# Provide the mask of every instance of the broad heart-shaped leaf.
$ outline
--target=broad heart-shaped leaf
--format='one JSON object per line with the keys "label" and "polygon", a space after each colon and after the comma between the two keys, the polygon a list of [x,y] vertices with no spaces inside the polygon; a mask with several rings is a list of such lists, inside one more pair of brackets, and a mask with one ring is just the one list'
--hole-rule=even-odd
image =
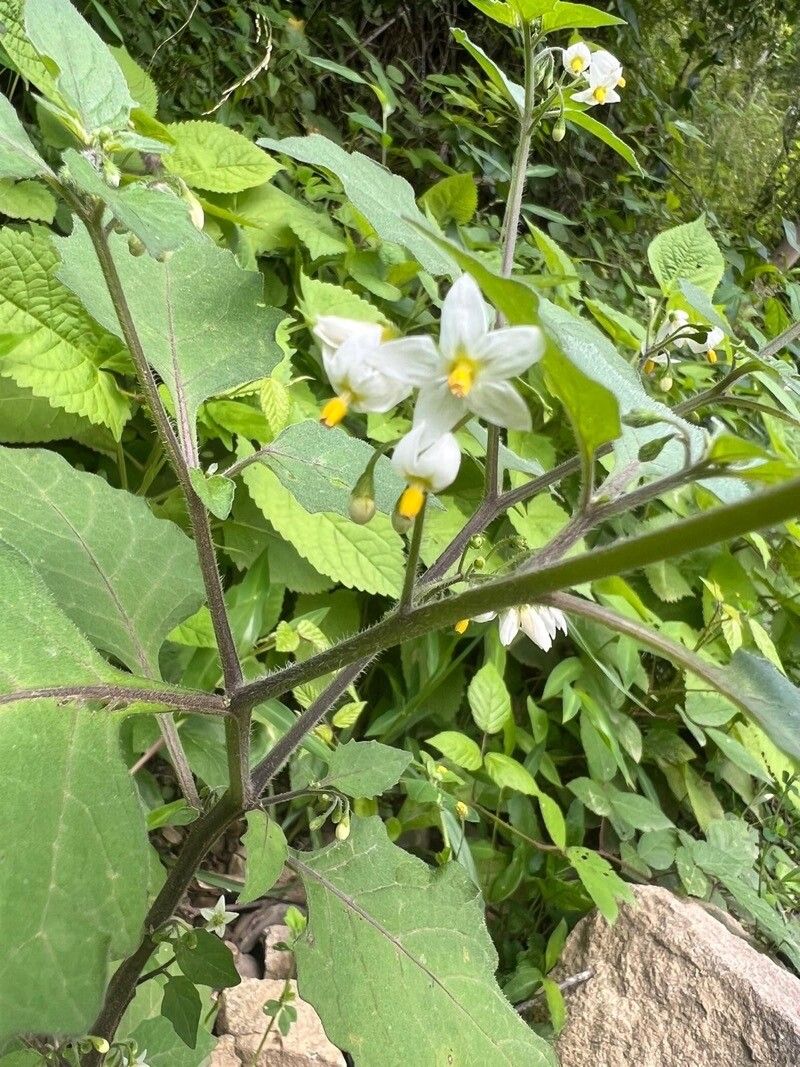
{"label": "broad heart-shaped leaf", "polygon": [[692,222],[671,228],[656,236],[648,246],[648,257],[653,273],[663,292],[667,296],[675,289],[680,280],[688,281],[712,298],[724,272],[724,259],[716,242],[706,227],[704,215]]}
{"label": "broad heart-shaped leaf", "polygon": [[[373,447],[352,437],[340,428],[328,429],[315,420],[294,424],[285,430],[262,451],[263,460],[308,513],[332,512],[347,516],[351,492],[374,454]],[[374,467],[375,499],[377,509],[390,515],[405,486],[403,481],[386,458],[381,456]]]}
{"label": "broad heart-shaped leaf", "polygon": [[[306,511],[265,465],[253,464],[244,469],[242,477],[253,501],[279,535],[288,542],[319,572],[349,587],[386,596],[397,596],[402,585],[404,570],[404,554],[402,541],[392,528],[389,518],[378,512],[367,526],[358,526],[348,518],[332,512],[319,512],[313,515]],[[252,454],[252,445],[239,439],[239,456]]]}
{"label": "broad heart-shaped leaf", "polygon": [[215,122],[197,120],[170,124],[168,130],[175,140],[175,147],[164,159],[166,169],[181,178],[189,185],[199,189],[220,193],[234,193],[266,183],[283,168],[241,133]]}
{"label": "broad heart-shaped leaf", "polygon": [[119,189],[109,186],[88,160],[69,148],[62,156],[74,183],[83,191],[102,200],[108,207],[115,219],[142,241],[148,252],[155,256],[174,250],[185,244],[201,239],[189,216],[187,203],[171,192],[150,188],[138,182]]}
{"label": "broad heart-shaped leaf", "polygon": [[438,181],[424,193],[420,200],[420,204],[429,210],[440,225],[444,226],[453,221],[463,226],[469,223],[477,211],[478,201],[477,187],[474,175],[467,173],[461,173],[448,176]]}
{"label": "broad heart-shaped leaf", "polygon": [[250,902],[261,896],[275,884],[283,869],[288,853],[286,838],[279,824],[268,817],[267,813],[261,810],[253,810],[246,813],[247,829],[242,839],[246,852],[246,873],[245,882],[239,894],[238,903],[242,904]]}
{"label": "broad heart-shaped leaf", "polygon": [[350,837],[316,853],[296,856],[293,862],[304,881],[309,903],[309,927],[296,945],[299,991],[316,1009],[332,1042],[353,1054],[359,1067],[405,1067],[410,1064],[468,1067],[486,1063],[496,1067],[555,1067],[557,1060],[551,1048],[527,1027],[502,994],[493,976],[498,960],[484,921],[482,903],[477,889],[458,864],[452,863],[435,871],[391,843],[379,818],[355,819]]}
{"label": "broad heart-shaped leaf", "polygon": [[[54,407],[45,399],[35,396],[30,390],[21,388],[10,379],[0,377],[0,442],[18,444],[23,443],[30,444],[81,436],[93,428],[87,420]],[[109,445],[113,446],[113,441],[108,434]]]}
{"label": "broad heart-shaped leaf", "polygon": [[[146,906],[149,858],[143,811],[118,747],[118,720],[103,713],[65,708],[50,700],[0,706],[0,750],[3,754],[3,788],[0,792],[0,895],[0,1041],[25,1032],[79,1035],[85,1033],[100,1005],[110,962],[131,953],[139,941]],[[61,612],[29,563],[9,548],[0,546],[0,693],[63,683],[93,684],[116,675]]]}
{"label": "broad heart-shaped leaf", "polygon": [[[547,3],[547,11],[543,13],[542,24],[542,30],[546,33],[561,29],[591,29],[600,27],[624,24],[624,20],[609,14],[589,5],[565,2],[558,0],[553,4]],[[520,5],[523,10],[531,5],[522,0]],[[535,5],[541,9],[543,4]]]}
{"label": "broad heart-shaped leaf", "polygon": [[11,178],[15,179],[39,177],[53,172],[39,156],[19,120],[13,107],[6,97],[0,94],[0,178]]}
{"label": "broad heart-shaped leaf", "polygon": [[99,476],[75,470],[57,453],[43,450],[0,448],[0,538],[32,560],[62,609],[98,647],[113,654],[130,669],[151,676],[158,674],[158,652],[169,630],[196,610],[204,597],[193,545],[178,527],[153,516],[143,499],[113,488]]}
{"label": "broad heart-shaped leaf", "polygon": [[[108,48],[68,0],[26,0],[24,11],[27,36],[39,54],[54,61],[58,69],[55,80],[59,95],[77,114],[84,130],[90,132],[105,126],[115,130],[124,128],[134,104],[122,71]],[[47,96],[46,86],[39,86]]]}
{"label": "broad heart-shaped leaf", "polygon": [[[233,254],[201,236],[179,249],[163,264],[148,256],[134,257],[129,254],[125,237],[111,237],[112,252],[147,359],[168,386],[178,415],[184,448],[193,450],[197,410],[204,400],[268,375],[284,355],[275,341],[275,332],[284,315],[261,304],[263,285],[262,275],[240,269]],[[56,242],[62,261],[58,277],[76,294],[95,319],[112,332],[122,334],[85,227],[77,222],[72,235]]]}
{"label": "broad heart-shaped leaf", "polygon": [[75,298],[56,278],[57,256],[49,240],[40,235],[4,228],[0,232],[0,273],[5,279],[0,294],[0,374],[69,413],[83,416],[95,424],[107,426],[118,440],[130,413],[130,406],[112,374],[102,369],[103,362],[121,351],[120,343],[91,320]]}
{"label": "broad heart-shaped leaf", "polygon": [[54,195],[38,180],[25,180],[13,182],[9,180],[0,180],[0,212],[10,218],[52,223],[57,206]]}
{"label": "broad heart-shaped leaf", "polygon": [[360,153],[349,153],[322,135],[314,134],[304,137],[292,137],[281,140],[261,139],[257,143],[270,150],[330,171],[339,179],[349,200],[368,220],[383,240],[404,246],[426,271],[434,275],[452,275],[454,267],[450,257],[432,243],[425,233],[424,217],[417,206],[413,189],[405,179],[391,173],[375,161]]}
{"label": "broad heart-shaped leaf", "polygon": [[378,796],[395,785],[412,761],[412,756],[408,753],[374,741],[349,741],[335,748],[328,758],[328,771],[320,785],[337,789],[353,798],[372,798]]}

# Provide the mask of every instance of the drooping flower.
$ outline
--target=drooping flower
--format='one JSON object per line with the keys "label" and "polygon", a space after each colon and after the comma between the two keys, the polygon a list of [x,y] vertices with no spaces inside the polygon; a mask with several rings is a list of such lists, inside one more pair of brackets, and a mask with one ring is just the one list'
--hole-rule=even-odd
{"label": "drooping flower", "polygon": [[706,332],[705,336],[700,340],[687,336],[675,341],[679,346],[687,349],[695,355],[704,355],[711,364],[718,362],[717,348],[725,340],[725,333],[720,327],[714,327]]}
{"label": "drooping flower", "polygon": [[[716,349],[726,337],[722,328],[716,327],[703,331],[701,327],[691,325],[688,313],[681,309],[673,309],[663,321],[657,332],[652,345],[652,349],[662,349],[670,343],[677,349],[683,349],[695,355],[705,355],[710,363],[715,363],[719,360]],[[658,366],[663,366],[675,361],[675,357],[662,350],[647,355],[644,366],[645,372],[649,374]]]}
{"label": "drooping flower", "polygon": [[419,514],[429,493],[437,493],[448,487],[455,480],[460,466],[461,454],[456,438],[450,432],[431,440],[426,427],[418,426],[401,439],[395,447],[391,461],[395,469],[408,485],[398,500],[397,511],[403,519],[413,519]]}
{"label": "drooping flower", "polygon": [[237,917],[237,913],[226,911],[226,905],[225,898],[221,895],[213,908],[200,908],[200,914],[206,921],[207,928],[221,938],[224,938],[225,932],[227,925]]}
{"label": "drooping flower", "polygon": [[626,86],[622,66],[617,58],[607,51],[602,50],[591,53],[591,60],[586,75],[588,83],[588,88],[575,94],[573,99],[591,106],[601,104],[618,102],[621,98],[615,89]]}
{"label": "drooping flower", "polygon": [[[566,617],[560,609],[542,605],[522,605],[499,612],[499,634],[501,642],[505,647],[510,646],[521,630],[540,648],[546,652],[551,648],[559,630],[565,634],[568,630]],[[493,611],[473,617],[472,621],[482,623],[496,618],[498,613]],[[466,630],[470,620],[460,620],[455,626],[456,632],[462,635]]]}
{"label": "drooping flower", "polygon": [[592,53],[584,41],[579,41],[563,51],[563,64],[566,70],[576,76],[584,73],[590,66]]}
{"label": "drooping flower", "polygon": [[430,350],[420,346],[412,358],[407,353],[387,355],[381,364],[386,371],[419,386],[420,391],[414,414],[414,427],[425,426],[430,441],[450,430],[465,416],[471,413],[493,424],[519,430],[531,429],[531,417],[526,405],[510,381],[540,359],[546,349],[542,330],[534,326],[520,326],[491,329],[488,309],[473,278],[465,273],[451,287],[442,305],[439,346]]}
{"label": "drooping flower", "polygon": [[433,341],[427,337],[412,337],[386,341],[382,325],[331,316],[318,318],[313,331],[321,344],[324,369],[336,395],[324,404],[320,419],[328,428],[337,425],[349,411],[383,413],[394,407],[408,396],[413,388],[411,382],[396,375],[389,376],[382,370],[385,358],[398,365],[434,351]]}

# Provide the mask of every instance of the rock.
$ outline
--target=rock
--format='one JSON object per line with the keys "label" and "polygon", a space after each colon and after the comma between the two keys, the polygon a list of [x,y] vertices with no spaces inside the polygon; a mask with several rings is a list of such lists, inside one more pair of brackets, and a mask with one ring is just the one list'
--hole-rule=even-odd
{"label": "rock", "polygon": [[287,943],[291,941],[292,935],[291,930],[285,925],[276,924],[266,928],[264,934],[264,942],[265,964],[264,969],[265,977],[277,979],[293,978],[296,976],[295,961],[293,952],[275,949],[276,945],[281,942]]}
{"label": "rock", "polygon": [[636,907],[624,906],[612,927],[596,912],[580,921],[570,935],[554,977],[557,982],[591,968],[595,976],[567,994],[568,1022],[556,1045],[563,1067],[770,1067],[788,1067],[800,1063],[800,981],[698,905],[657,887],[635,887]]}
{"label": "rock", "polygon": [[254,957],[246,952],[242,952],[237,945],[233,942],[225,940],[225,943],[232,953],[236,970],[242,978],[261,978],[261,969],[258,963]]}
{"label": "rock", "polygon": [[224,1035],[218,1038],[216,1046],[210,1057],[205,1063],[205,1067],[241,1067],[242,1061],[236,1051],[235,1038],[231,1035]]}
{"label": "rock", "polygon": [[[267,1000],[279,998],[284,987],[284,981],[269,979],[243,979],[240,985],[223,991],[220,998],[220,1009],[217,1021],[217,1032],[232,1035],[239,1059],[249,1065],[258,1046],[270,1020],[261,1010]],[[286,1037],[281,1037],[276,1027],[271,1033],[256,1063],[256,1067],[345,1067],[345,1061],[341,1052],[328,1041],[318,1016],[312,1007],[298,998],[291,1002],[297,1011],[297,1020]],[[297,985],[293,980],[291,986],[296,995]]]}

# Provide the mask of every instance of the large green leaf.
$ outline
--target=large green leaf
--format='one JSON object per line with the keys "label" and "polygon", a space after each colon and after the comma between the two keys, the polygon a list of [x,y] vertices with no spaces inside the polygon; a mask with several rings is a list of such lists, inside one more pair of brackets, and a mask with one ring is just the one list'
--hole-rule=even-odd
{"label": "large green leaf", "polygon": [[52,173],[44,161],[40,158],[18,118],[13,107],[5,97],[0,94],[0,178],[32,178]]}
{"label": "large green leaf", "polygon": [[[39,443],[79,436],[93,429],[87,420],[54,407],[46,399],[35,396],[30,390],[20,388],[10,379],[0,377],[0,443]],[[113,448],[113,442],[109,434],[108,442]]]}
{"label": "large green leaf", "polygon": [[[586,4],[564,2],[557,0],[555,4],[546,3],[547,10],[542,19],[542,29],[546,33],[562,29],[587,29],[624,24],[624,20]],[[540,9],[544,4],[536,4]],[[522,2],[522,7],[529,6]]]}
{"label": "large green leaf", "polygon": [[394,786],[413,760],[411,754],[375,741],[360,742],[352,740],[338,746],[328,755],[328,771],[320,783],[320,788],[332,787],[354,798],[369,798],[376,797]]}
{"label": "large green leaf", "polygon": [[0,212],[9,218],[52,223],[57,206],[55,198],[42,182],[35,180],[24,180],[20,181],[0,180]]}
{"label": "large green leaf", "polygon": [[204,596],[194,549],[188,538],[174,524],[154,518],[143,499],[111,487],[99,476],[75,470],[59,454],[46,450],[0,448],[0,538],[32,560],[63,610],[98,647],[114,655],[131,669],[150,676],[158,674],[158,651],[169,630],[196,610]]}
{"label": "large green leaf", "polygon": [[656,236],[648,247],[648,258],[655,277],[665,295],[669,295],[677,288],[679,280],[686,280],[712,298],[722,277],[725,265],[723,256],[716,242],[706,227],[704,216],[700,217],[692,222],[671,228]]}
{"label": "large green leaf", "polygon": [[[168,386],[179,420],[182,441],[187,451],[193,451],[197,411],[204,400],[270,374],[283,355],[274,338],[283,313],[262,305],[263,280],[259,274],[240,269],[233,254],[203,237],[179,249],[163,264],[147,256],[131,257],[124,237],[111,237],[112,252],[147,359]],[[121,335],[121,329],[85,228],[77,223],[72,236],[56,240],[62,262],[58,276],[80,299],[93,316],[109,330]]]}
{"label": "large green leaf", "polygon": [[175,140],[175,147],[164,159],[166,168],[194,187],[219,193],[237,192],[265,183],[283,168],[244,135],[216,122],[198,120],[170,124],[167,128]]}
{"label": "large green leaf", "polygon": [[[291,425],[261,452],[263,460],[308,513],[331,512],[346,515],[352,490],[374,454],[373,448],[338,428],[328,429],[315,420]],[[382,511],[390,514],[404,488],[404,483],[386,458],[382,456],[375,465],[374,474],[376,507]]]}
{"label": "large green leaf", "polygon": [[365,216],[383,240],[404,246],[426,270],[435,275],[452,274],[453,264],[449,257],[432,243],[424,231],[424,218],[417,205],[412,187],[405,179],[390,172],[368,157],[356,152],[349,153],[322,135],[314,134],[304,137],[292,137],[279,140],[264,138],[257,143],[273,151],[330,171],[341,181],[346,195],[357,209]]}
{"label": "large green leaf", "polygon": [[456,41],[461,44],[477,63],[498,91],[521,113],[524,106],[524,90],[522,86],[510,80],[502,69],[488,56],[484,50],[474,43],[463,29],[453,28],[451,32]]}
{"label": "large green leaf", "polygon": [[[3,788],[0,792],[0,945],[0,1040],[26,1032],[84,1034],[100,1005],[110,963],[133,951],[139,940],[146,907],[149,859],[143,812],[118,746],[118,720],[96,712],[68,709],[48,700],[0,707],[0,749],[3,753]],[[7,548],[0,548],[0,693],[68,681],[91,684],[113,673],[59,610],[39,577],[26,561]]]}
{"label": "large green leaf", "polygon": [[0,231],[0,272],[5,280],[0,293],[0,374],[72,414],[84,416],[94,423],[107,426],[118,439],[130,414],[129,402],[118,386],[113,375],[102,369],[104,361],[120,352],[119,341],[99,328],[89,317],[74,297],[56,278],[57,256],[50,242],[45,237],[6,228]]}
{"label": "large green leaf", "polygon": [[[116,60],[104,43],[68,0],[26,0],[24,11],[27,36],[39,54],[53,61],[58,69],[55,81],[59,94],[75,111],[84,130],[90,132],[106,126],[115,130],[124,128],[134,105],[124,76]],[[45,93],[47,85],[39,85]]]}
{"label": "large green leaf", "polygon": [[581,128],[605,144],[627,162],[631,168],[641,173],[641,169],[633,151],[628,144],[605,125],[585,112],[573,107],[565,110],[564,117],[566,121]]}
{"label": "large green leaf", "polygon": [[[390,842],[380,819],[356,820],[350,837],[319,852],[294,858],[308,895],[309,927],[296,946],[300,993],[315,1006],[332,1041],[353,1054],[360,1067],[405,1067],[410,1063],[470,1067],[483,1063],[498,1067],[543,1067],[557,1064],[553,1050],[527,1027],[503,996],[493,977],[498,959],[485,926],[480,893],[457,863],[434,871]],[[376,975],[380,977],[380,997],[376,996]]]}
{"label": "large green leaf", "polygon": [[[397,596],[402,585],[404,570],[404,555],[402,541],[392,528],[389,518],[378,512],[367,526],[359,526],[344,516],[331,512],[308,513],[280,482],[275,474],[262,464],[254,464],[243,470],[242,477],[253,500],[277,532],[320,572],[349,587],[387,596]],[[249,447],[240,443],[240,454],[247,454]]]}
{"label": "large green leaf", "polygon": [[23,22],[23,12],[26,0],[0,0],[0,43],[14,67],[23,77],[34,85],[50,100],[58,102],[60,98],[53,75],[28,38]]}

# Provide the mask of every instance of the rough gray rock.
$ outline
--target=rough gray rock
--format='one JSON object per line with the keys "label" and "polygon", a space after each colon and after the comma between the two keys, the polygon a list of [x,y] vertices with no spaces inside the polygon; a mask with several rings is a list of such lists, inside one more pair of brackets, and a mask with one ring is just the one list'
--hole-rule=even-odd
{"label": "rough gray rock", "polygon": [[800,981],[697,904],[657,887],[636,887],[636,907],[624,906],[612,927],[596,912],[581,920],[570,935],[554,977],[558,981],[590,968],[595,976],[567,995],[568,1022],[556,1045],[563,1067],[796,1067],[800,1062]]}
{"label": "rough gray rock", "polygon": [[264,934],[265,977],[279,979],[292,978],[296,977],[295,960],[292,952],[279,950],[274,947],[281,942],[286,943],[291,942],[292,936],[291,930],[287,926],[279,924],[266,927]]}
{"label": "rough gray rock", "polygon": [[[216,1029],[221,1035],[233,1035],[233,1050],[241,1063],[250,1064],[269,1021],[261,1009],[268,999],[279,999],[285,983],[279,980],[244,979],[239,985],[223,991],[220,998],[220,1008]],[[256,1067],[345,1067],[345,1061],[341,1052],[327,1039],[318,1016],[310,1005],[297,998],[292,1002],[297,1011],[297,1020],[286,1037],[281,1037],[276,1027],[270,1034],[264,1048],[258,1058]],[[229,1058],[220,1060],[218,1067],[234,1067],[237,1061]],[[228,1055],[232,1049],[228,1042],[225,1050]],[[296,995],[296,982],[290,982]]]}

